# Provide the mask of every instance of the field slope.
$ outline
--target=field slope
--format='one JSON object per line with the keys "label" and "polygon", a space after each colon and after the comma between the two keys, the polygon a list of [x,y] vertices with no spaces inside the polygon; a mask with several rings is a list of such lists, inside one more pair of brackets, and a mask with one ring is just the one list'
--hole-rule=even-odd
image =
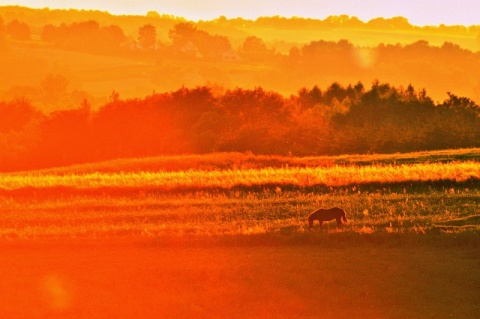
{"label": "field slope", "polygon": [[[479,198],[480,163],[475,160],[478,149],[444,152],[418,153],[391,155],[307,158],[273,157],[234,153],[118,161],[48,170],[2,174],[0,181],[0,237],[11,238],[76,237],[115,237],[121,235],[152,238],[163,237],[187,238],[191,237],[230,236],[254,234],[269,235],[288,234],[300,237],[306,236],[306,215],[318,207],[341,206],[347,211],[349,222],[342,231],[348,233],[440,233],[477,232],[480,224],[478,216]],[[336,231],[332,224],[329,231]]]}
{"label": "field slope", "polygon": [[[479,316],[480,218],[479,149],[407,154],[306,158],[256,156],[249,154],[219,154],[122,160],[38,171],[20,172],[0,175],[0,314],[2,318],[103,318],[107,317],[176,318],[348,318],[452,318],[473,318]],[[346,210],[349,222],[338,230],[333,222],[309,231],[306,217],[314,208],[340,206]]]}

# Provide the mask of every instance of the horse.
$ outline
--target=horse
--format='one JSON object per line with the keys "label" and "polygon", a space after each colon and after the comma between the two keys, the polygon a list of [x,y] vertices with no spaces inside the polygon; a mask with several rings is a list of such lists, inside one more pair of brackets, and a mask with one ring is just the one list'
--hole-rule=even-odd
{"label": "horse", "polygon": [[320,228],[322,228],[324,220],[325,221],[332,221],[330,220],[336,219],[337,223],[337,228],[340,228],[342,224],[342,218],[344,222],[347,222],[345,211],[343,209],[336,207],[328,209],[321,209],[323,208],[318,209],[313,212],[308,216],[308,220],[310,228],[311,230],[313,227],[313,221],[318,220],[320,224]]}

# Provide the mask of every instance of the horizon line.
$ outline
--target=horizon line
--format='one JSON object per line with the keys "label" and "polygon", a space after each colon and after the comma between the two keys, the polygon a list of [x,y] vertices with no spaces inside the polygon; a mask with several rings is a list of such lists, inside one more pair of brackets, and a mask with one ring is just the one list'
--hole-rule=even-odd
{"label": "horizon line", "polygon": [[91,8],[74,8],[43,6],[28,6],[17,4],[13,4],[9,5],[0,5],[0,8],[6,8],[10,7],[14,8],[36,10],[63,11],[96,12],[104,13],[112,16],[153,17],[156,13],[160,17],[172,17],[176,19],[198,23],[199,22],[210,22],[224,18],[227,20],[231,20],[242,19],[246,21],[255,21],[262,18],[273,18],[277,17],[289,20],[298,19],[318,21],[324,21],[332,17],[340,17],[344,16],[349,18],[353,18],[357,19],[366,25],[371,21],[379,19],[391,20],[397,18],[405,19],[408,24],[414,27],[437,27],[444,26],[449,27],[462,26],[467,28],[470,27],[480,26],[480,22],[477,24],[449,24],[445,23],[435,24],[418,24],[412,23],[408,17],[402,15],[388,16],[390,17],[380,16],[368,19],[363,19],[355,15],[351,15],[347,13],[343,14],[334,14],[328,15],[323,18],[319,17],[296,16],[298,15],[287,16],[279,14],[267,15],[261,15],[254,17],[230,16],[227,14],[221,14],[215,17],[197,19],[175,14],[165,12],[165,13],[158,12],[156,9],[148,10],[144,13],[129,13],[113,12],[107,9]]}

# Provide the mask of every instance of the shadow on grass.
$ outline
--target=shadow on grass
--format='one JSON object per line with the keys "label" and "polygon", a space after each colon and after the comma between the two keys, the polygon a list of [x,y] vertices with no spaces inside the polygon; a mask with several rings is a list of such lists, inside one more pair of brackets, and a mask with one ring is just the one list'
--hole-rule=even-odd
{"label": "shadow on grass", "polygon": [[471,215],[465,217],[453,219],[446,221],[440,222],[433,225],[432,231],[439,232],[456,234],[460,234],[466,232],[480,232],[480,215]]}
{"label": "shadow on grass", "polygon": [[322,231],[318,230],[299,232],[293,230],[285,229],[275,232],[246,235],[242,234],[205,237],[175,237],[161,236],[146,240],[149,244],[161,246],[181,246],[192,247],[215,246],[244,246],[248,247],[265,246],[275,247],[280,246],[310,246],[314,248],[342,248],[368,246],[403,247],[428,246],[442,248],[480,248],[480,229],[457,229],[457,231],[444,231],[432,228],[422,233],[410,232],[397,232],[377,231],[369,233],[358,231]]}
{"label": "shadow on grass", "polygon": [[255,193],[262,194],[275,194],[280,186],[283,192],[297,192],[321,194],[344,194],[345,192],[354,188],[360,191],[370,193],[375,193],[381,190],[386,193],[391,193],[426,194],[437,191],[444,192],[451,189],[476,189],[480,187],[480,180],[474,177],[464,181],[458,181],[446,179],[431,181],[377,182],[365,183],[357,183],[338,186],[331,186],[319,184],[311,185],[300,185],[285,183],[281,184],[277,183],[262,183],[250,185],[238,184],[232,187],[210,186],[194,186],[176,185],[126,187],[122,186],[109,186],[94,188],[79,188],[68,186],[36,187],[29,186],[16,189],[8,189],[0,188],[0,197],[14,198],[19,199],[44,199],[61,197],[66,198],[78,196],[99,196],[122,197],[128,196],[135,197],[148,195],[152,196],[159,195],[182,195],[203,193],[207,192],[213,195],[224,195],[229,197],[236,193],[245,194]]}

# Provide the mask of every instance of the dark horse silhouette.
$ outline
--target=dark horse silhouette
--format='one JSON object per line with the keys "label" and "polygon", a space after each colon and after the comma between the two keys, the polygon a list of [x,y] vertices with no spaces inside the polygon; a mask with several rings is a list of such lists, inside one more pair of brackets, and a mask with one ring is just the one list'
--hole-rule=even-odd
{"label": "dark horse silhouette", "polygon": [[320,228],[322,228],[324,220],[325,221],[330,221],[334,219],[336,219],[338,228],[342,226],[342,221],[347,222],[345,211],[343,209],[336,207],[328,209],[323,209],[321,208],[313,212],[308,216],[308,220],[310,228],[311,230],[313,227],[313,222],[317,219],[320,223]]}

